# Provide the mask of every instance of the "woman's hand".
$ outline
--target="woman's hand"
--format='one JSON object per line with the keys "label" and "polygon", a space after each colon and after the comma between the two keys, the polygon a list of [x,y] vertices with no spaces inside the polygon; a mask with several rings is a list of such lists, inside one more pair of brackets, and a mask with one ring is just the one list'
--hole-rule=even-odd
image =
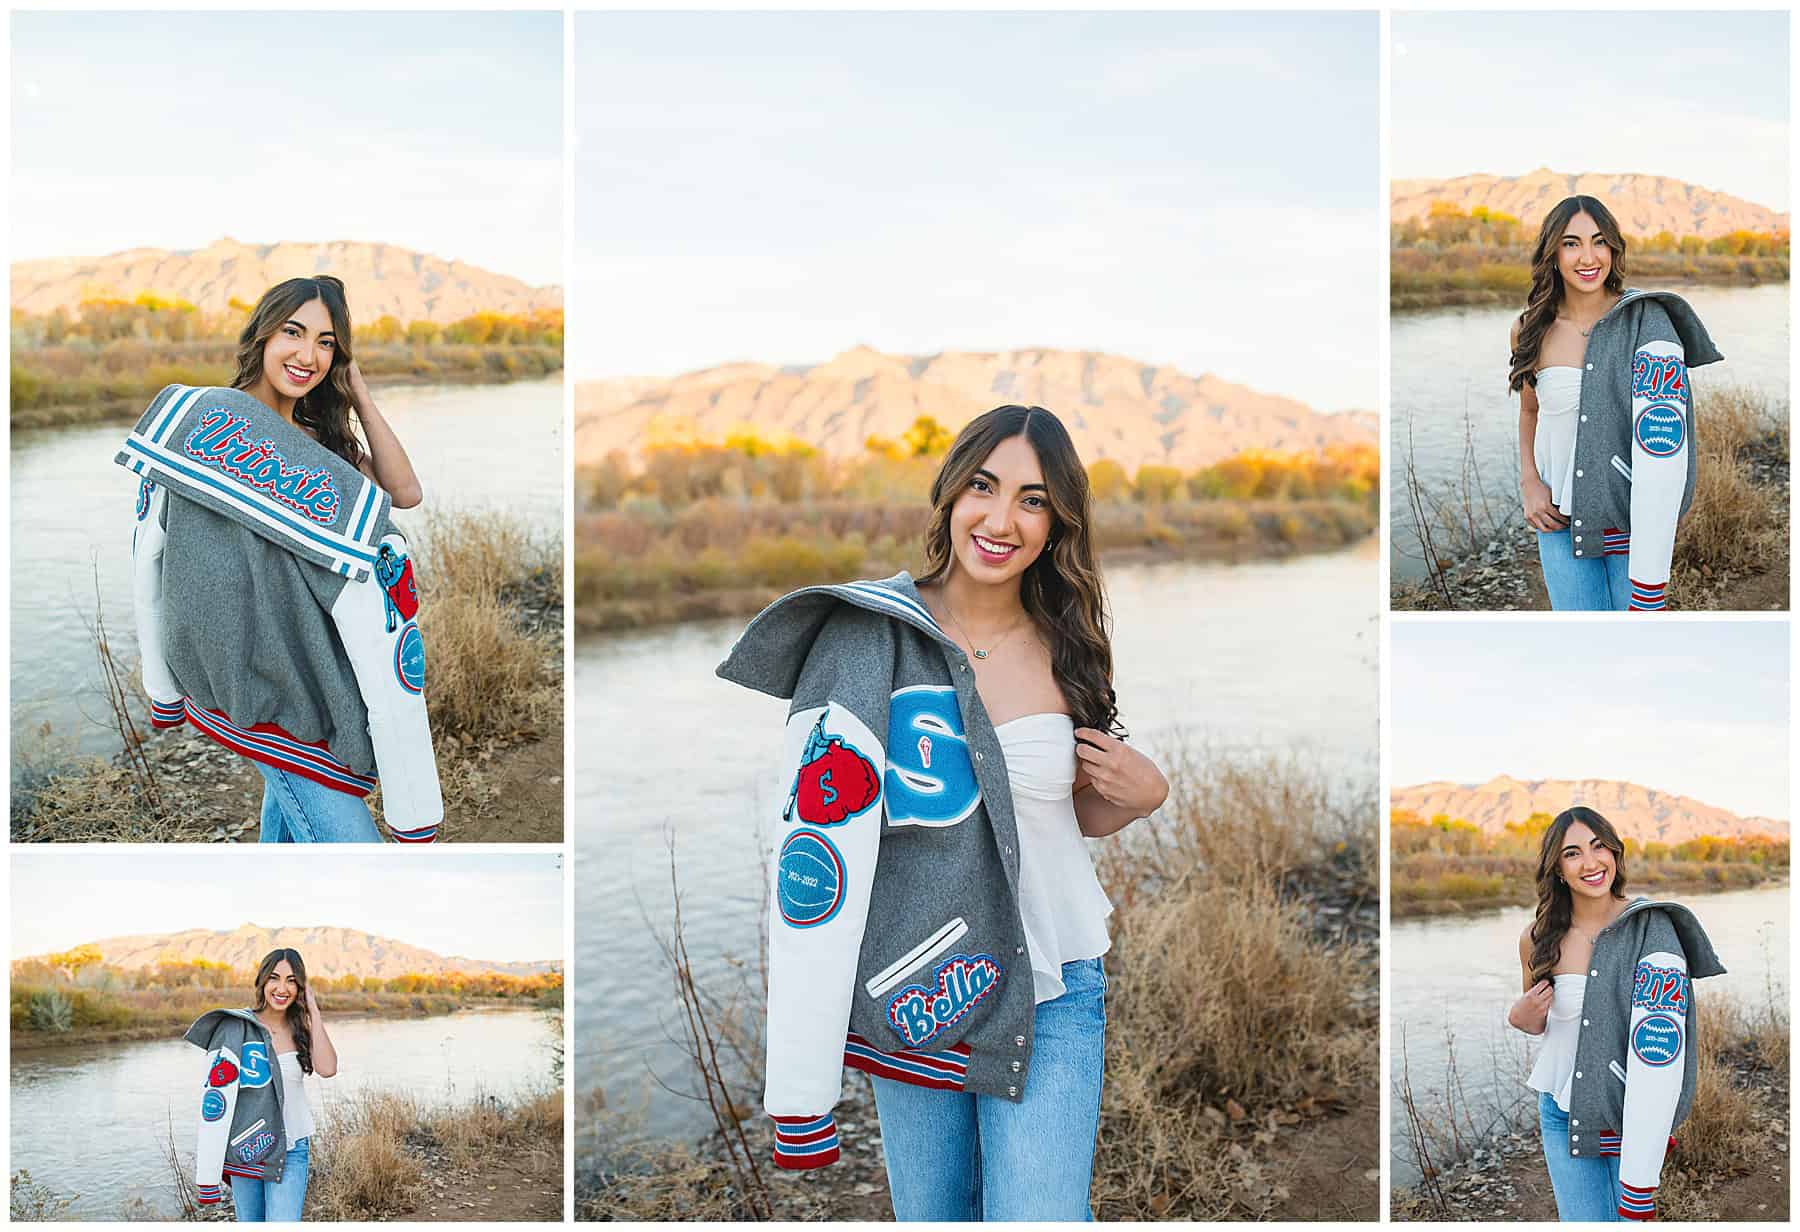
{"label": "woman's hand", "polygon": [[357,362],[352,360],[349,366],[348,376],[353,402],[359,411],[363,406],[372,401],[367,384]]}
{"label": "woman's hand", "polygon": [[1523,993],[1510,1009],[1507,1018],[1508,1024],[1530,1035],[1539,1035],[1545,1031],[1553,994],[1553,981],[1543,978]]}
{"label": "woman's hand", "polygon": [[1122,740],[1098,729],[1078,728],[1074,733],[1077,742],[1075,749],[1080,769],[1096,792],[1112,806],[1130,811],[1134,818],[1148,816],[1166,800],[1169,789],[1167,780],[1152,760]]}
{"label": "woman's hand", "polygon": [[1564,530],[1568,525],[1568,520],[1555,505],[1550,488],[1535,472],[1527,471],[1521,478],[1521,491],[1525,520],[1536,531],[1548,533]]}
{"label": "woman's hand", "polygon": [[306,1008],[309,1018],[313,1023],[317,1023],[320,1019],[321,1014],[319,1005],[313,993],[312,987],[309,983],[305,989],[305,1000]]}

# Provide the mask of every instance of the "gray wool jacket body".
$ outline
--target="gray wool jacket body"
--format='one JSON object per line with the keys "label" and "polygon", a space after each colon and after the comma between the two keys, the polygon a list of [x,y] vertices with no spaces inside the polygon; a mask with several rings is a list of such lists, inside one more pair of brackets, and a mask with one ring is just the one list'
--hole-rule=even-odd
{"label": "gray wool jacket body", "polygon": [[[975,686],[969,657],[935,623],[907,572],[882,581],[804,588],[777,601],[752,620],[716,673],[723,678],[790,702],[783,785],[793,784],[777,828],[770,948],[768,1111],[773,1116],[826,1115],[838,1098],[843,1064],[886,1072],[845,1055],[846,1035],[887,1051],[968,1049],[965,1089],[1017,1101],[1030,1078],[1035,995],[1018,903],[1019,853],[1014,808],[1001,745]],[[787,897],[797,854],[841,855],[842,889],[817,898]],[[879,786],[842,800],[852,771]],[[808,767],[824,766],[837,757],[836,778]]]}
{"label": "gray wool jacket body", "polygon": [[200,1016],[185,1033],[184,1039],[207,1053],[207,1067],[202,1092],[194,1178],[203,1204],[219,1202],[224,1177],[233,1175],[273,1182],[281,1180],[287,1149],[284,1113],[284,1087],[270,1032],[248,1009],[215,1009]]}
{"label": "gray wool jacket body", "polygon": [[[1571,527],[1581,536],[1572,549],[1577,558],[1602,556],[1601,530],[1611,528],[1632,531],[1632,467],[1635,420],[1634,410],[1634,360],[1647,343],[1672,342],[1680,344],[1686,368],[1691,369],[1723,360],[1693,309],[1673,291],[1627,288],[1618,302],[1590,329],[1582,373],[1575,445],[1575,476],[1571,490]],[[1686,512],[1693,499],[1697,454],[1690,438],[1685,443],[1685,479],[1681,488],[1677,518]]]}

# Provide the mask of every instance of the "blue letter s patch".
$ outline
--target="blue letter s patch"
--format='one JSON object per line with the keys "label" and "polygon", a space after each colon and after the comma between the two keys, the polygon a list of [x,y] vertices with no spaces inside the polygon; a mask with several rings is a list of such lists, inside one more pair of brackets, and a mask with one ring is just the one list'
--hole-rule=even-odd
{"label": "blue letter s patch", "polygon": [[884,778],[888,824],[945,827],[957,824],[971,815],[981,800],[971,761],[955,690],[953,686],[914,686],[894,691],[890,701],[887,766]]}

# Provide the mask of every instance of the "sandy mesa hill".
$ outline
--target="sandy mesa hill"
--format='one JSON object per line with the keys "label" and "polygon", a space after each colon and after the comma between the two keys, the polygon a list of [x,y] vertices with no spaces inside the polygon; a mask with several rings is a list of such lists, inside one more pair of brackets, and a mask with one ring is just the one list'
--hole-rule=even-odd
{"label": "sandy mesa hill", "polygon": [[1622,781],[1590,779],[1524,781],[1503,774],[1481,784],[1435,782],[1392,789],[1391,807],[1410,811],[1427,818],[1440,814],[1472,823],[1486,833],[1499,833],[1507,823],[1521,821],[1533,813],[1557,814],[1577,803],[1600,811],[1624,836],[1643,841],[1676,843],[1703,836],[1731,838],[1764,835],[1789,839],[1789,822],[1763,817],[1744,817],[1691,798]]}
{"label": "sandy mesa hill", "polygon": [[229,931],[191,929],[175,933],[108,938],[92,942],[108,964],[128,969],[154,966],[162,962],[184,963],[199,959],[228,964],[235,969],[253,971],[262,957],[275,948],[292,948],[300,952],[310,975],[331,979],[346,974],[390,978],[406,974],[497,973],[521,976],[559,969],[559,962],[502,962],[443,956],[416,946],[348,928],[325,926],[263,927],[247,923]]}
{"label": "sandy mesa hill", "polygon": [[1041,404],[1061,416],[1085,462],[1111,458],[1131,470],[1147,462],[1194,469],[1249,448],[1310,452],[1338,444],[1374,444],[1377,419],[1371,412],[1320,413],[1294,400],[1263,393],[1210,375],[1195,376],[1111,354],[1041,349],[903,356],[857,346],[820,365],[780,367],[753,363],[728,364],[667,379],[637,378],[579,383],[575,392],[576,465],[594,464],[616,449],[634,457],[648,444],[667,439],[723,440],[733,430],[749,427],[766,436],[792,436],[837,457],[861,453],[869,436],[896,438],[923,414],[957,430],[978,413],[1004,403]]}
{"label": "sandy mesa hill", "polygon": [[519,315],[562,307],[562,290],[556,286],[530,286],[518,279],[462,263],[382,243],[332,242],[241,243],[227,237],[194,251],[142,248],[96,257],[53,258],[12,264],[12,308],[42,315],[61,307],[72,311],[81,301],[97,298],[131,299],[144,292],[186,300],[209,312],[226,312],[232,299],[252,305],[268,287],[291,277],[331,274],[345,281],[354,322],[369,322],[385,314],[406,322],[425,320],[446,323],[484,311]]}
{"label": "sandy mesa hill", "polygon": [[1649,237],[1667,230],[1676,237],[1695,236],[1709,239],[1737,230],[1764,233],[1789,230],[1789,214],[1670,177],[1629,173],[1564,173],[1542,168],[1521,176],[1474,174],[1448,179],[1395,180],[1391,185],[1392,216],[1395,223],[1425,217],[1434,202],[1447,202],[1467,212],[1481,206],[1517,217],[1529,226],[1536,226],[1555,203],[1573,194],[1598,197],[1615,216],[1627,236]]}

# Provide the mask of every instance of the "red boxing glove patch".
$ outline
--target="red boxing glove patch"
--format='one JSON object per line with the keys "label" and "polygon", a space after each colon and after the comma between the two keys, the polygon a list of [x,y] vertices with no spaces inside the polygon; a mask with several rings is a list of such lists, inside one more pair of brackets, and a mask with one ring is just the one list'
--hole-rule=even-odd
{"label": "red boxing glove patch", "polygon": [[784,819],[791,821],[796,810],[802,822],[823,827],[840,824],[868,809],[879,799],[880,782],[873,763],[839,736],[825,732],[825,713],[821,715],[808,739]]}
{"label": "red boxing glove patch", "polygon": [[208,1080],[210,1087],[221,1087],[226,1086],[236,1081],[238,1077],[238,1069],[228,1060],[222,1057],[214,1064],[210,1072]]}

